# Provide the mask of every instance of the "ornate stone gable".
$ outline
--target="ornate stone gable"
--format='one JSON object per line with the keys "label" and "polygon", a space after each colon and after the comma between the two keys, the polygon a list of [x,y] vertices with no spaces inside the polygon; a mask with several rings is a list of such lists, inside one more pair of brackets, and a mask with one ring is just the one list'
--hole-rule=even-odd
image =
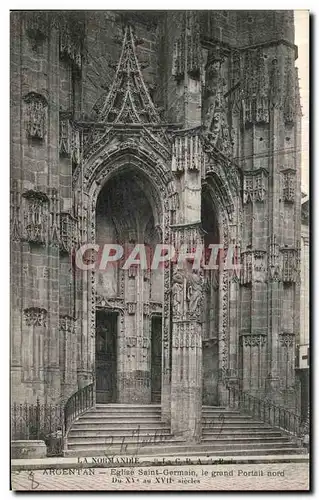
{"label": "ornate stone gable", "polygon": [[128,25],[125,30],[120,59],[117,68],[114,80],[104,105],[100,113],[99,120],[104,122],[125,123],[159,123],[160,119],[145,84],[137,57],[135,47],[135,43],[132,28]]}

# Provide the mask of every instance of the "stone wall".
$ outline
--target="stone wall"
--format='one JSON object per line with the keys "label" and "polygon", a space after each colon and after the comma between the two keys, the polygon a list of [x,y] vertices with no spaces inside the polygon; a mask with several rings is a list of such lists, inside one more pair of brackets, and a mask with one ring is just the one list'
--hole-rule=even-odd
{"label": "stone wall", "polygon": [[[149,281],[147,291],[155,304],[164,293],[163,316],[163,415],[171,420],[173,428],[196,440],[200,434],[200,410],[202,398],[202,367],[209,400],[225,404],[229,382],[260,396],[264,394],[285,405],[295,406],[294,351],[299,336],[300,190],[300,105],[292,13],[288,11],[137,12],[85,11],[65,14],[44,12],[15,12],[11,14],[11,169],[12,391],[14,401],[34,400],[36,396],[53,402],[65,398],[94,379],[94,294],[103,295],[89,272],[80,274],[72,268],[72,250],[93,237],[101,238],[96,230],[96,194],[112,170],[114,175],[129,162],[134,168],[143,170],[148,181],[143,188],[158,216],[155,225],[165,243],[203,242],[201,211],[204,186],[209,194],[220,243],[227,247],[234,244],[240,249],[242,271],[239,277],[221,270],[214,299],[219,308],[213,334],[206,320],[204,340],[218,339],[213,358],[202,350],[202,318],[199,310],[190,314],[186,296],[182,295],[183,312],[177,310],[171,298],[175,266]],[[133,106],[125,108],[122,100],[128,87],[125,78],[131,78]],[[202,276],[184,274],[181,279],[186,289],[190,281],[200,288]],[[140,309],[141,329],[148,326]],[[180,422],[179,412],[188,416]],[[127,330],[134,328],[127,319]]]}

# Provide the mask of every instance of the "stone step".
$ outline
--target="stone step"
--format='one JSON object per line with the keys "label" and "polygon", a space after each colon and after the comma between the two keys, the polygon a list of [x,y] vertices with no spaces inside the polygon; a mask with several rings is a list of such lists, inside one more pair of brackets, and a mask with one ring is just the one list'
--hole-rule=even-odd
{"label": "stone step", "polygon": [[[282,447],[262,449],[255,448],[254,450],[243,448],[239,450],[221,450],[215,455],[207,451],[206,445],[202,450],[193,451],[189,447],[188,451],[177,449],[172,447],[157,449],[151,451],[147,450],[142,450],[138,452],[138,456],[144,455],[150,457],[174,457],[174,459],[178,457],[194,457],[198,458],[203,457],[203,459],[210,457],[215,457],[219,459],[223,457],[236,457],[253,455],[254,457],[258,456],[262,457],[268,455],[278,456],[295,455],[300,455],[306,452],[301,448],[288,448]],[[88,449],[86,448],[82,449],[68,450],[64,453],[64,457],[95,457],[95,458],[108,456],[108,454],[103,453],[103,450],[98,450],[95,448]],[[120,448],[117,450],[113,450],[115,455],[122,456]]]}
{"label": "stone step", "polygon": [[217,436],[221,435],[226,436],[224,435],[234,436],[239,435],[246,436],[271,436],[269,435],[276,436],[282,436],[281,431],[274,431],[261,428],[244,430],[240,428],[235,429],[231,429],[227,428],[220,431],[216,430],[210,430],[202,429],[202,436]]}
{"label": "stone step", "polygon": [[249,427],[257,425],[264,427],[266,424],[256,420],[249,420],[237,418],[232,418],[234,419],[228,418],[224,420],[216,419],[202,419],[202,427],[209,428],[207,427],[212,426],[220,428],[221,426],[224,427],[228,425],[234,425],[246,427],[250,428]]}
{"label": "stone step", "polygon": [[[149,443],[156,445],[162,445],[168,443],[172,444],[181,443],[181,441],[168,433],[149,434],[145,434],[144,437],[132,435],[127,436],[113,435],[108,434],[95,436],[75,436],[69,437],[68,442],[69,446],[73,445],[95,443],[102,446],[108,445],[125,444],[131,443],[134,444],[140,443],[146,445]],[[221,435],[217,437],[203,437],[200,444],[208,443],[214,446],[218,446],[222,444],[228,446],[241,444],[245,444],[254,446],[257,442],[259,446],[263,446],[273,442],[290,445],[292,445],[288,437],[274,436],[265,436],[261,437],[257,436],[231,436],[229,437]]]}
{"label": "stone step", "polygon": [[111,422],[102,420],[100,421],[93,421],[89,419],[79,420],[74,423],[71,428],[70,431],[74,429],[85,430],[85,429],[90,430],[97,432],[100,430],[106,430],[106,431],[114,429],[121,430],[128,430],[137,429],[138,427],[142,430],[155,429],[160,429],[168,427],[166,423],[156,420],[153,423],[152,421],[146,422],[133,422],[129,420],[123,423],[122,421],[119,425],[118,421]]}
{"label": "stone step", "polygon": [[97,437],[102,439],[110,436],[123,437],[137,436],[144,437],[162,435],[170,435],[170,428],[166,427],[152,427],[149,429],[134,428],[132,429],[122,429],[106,428],[95,430],[97,429],[79,429],[75,425],[70,431],[68,435],[68,440],[74,439],[78,437]]}
{"label": "stone step", "polygon": [[111,416],[105,415],[107,416],[95,415],[86,415],[80,418],[76,423],[95,423],[116,424],[120,426],[128,424],[133,424],[136,426],[140,424],[148,424],[146,423],[156,424],[161,423],[161,416],[155,416],[131,417],[124,415],[119,417]]}
{"label": "stone step", "polygon": [[209,408],[211,409],[203,409],[202,411],[202,415],[211,415],[209,414],[216,415],[233,414],[237,415],[241,413],[240,412],[239,410],[221,409],[213,408]]}
{"label": "stone step", "polygon": [[145,406],[128,406],[122,405],[124,406],[118,405],[98,405],[92,411],[97,413],[120,414],[140,414],[157,413],[161,413],[161,407],[153,405]]}
{"label": "stone step", "polygon": [[300,448],[298,448],[293,443],[289,443],[278,441],[274,441],[267,443],[254,443],[244,442],[235,444],[233,443],[207,443],[195,445],[183,444],[177,441],[170,441],[160,445],[156,444],[141,446],[134,443],[121,443],[110,446],[108,443],[104,444],[99,444],[86,440],[85,442],[79,441],[69,443],[69,452],[73,451],[77,452],[79,456],[89,456],[108,455],[117,455],[122,456],[131,454],[136,455],[154,455],[161,456],[165,454],[173,456],[178,453],[185,454],[184,456],[195,455],[202,453],[207,456],[212,455],[222,456],[226,454],[230,455],[251,454],[255,455],[260,449],[260,454],[265,453],[270,450],[281,450],[276,453],[286,454],[284,453],[299,453],[304,451]]}

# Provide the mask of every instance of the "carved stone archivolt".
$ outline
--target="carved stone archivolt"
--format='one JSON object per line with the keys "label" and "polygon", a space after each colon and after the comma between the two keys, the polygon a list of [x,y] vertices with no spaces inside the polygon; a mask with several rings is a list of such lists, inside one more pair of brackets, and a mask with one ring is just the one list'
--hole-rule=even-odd
{"label": "carved stone archivolt", "polygon": [[45,137],[47,126],[47,109],[48,103],[46,97],[38,93],[34,92],[29,92],[24,98],[25,107],[26,129],[26,133],[28,138],[42,141]]}
{"label": "carved stone archivolt", "polygon": [[247,204],[251,202],[264,202],[268,188],[268,172],[263,169],[257,169],[252,171],[245,171],[243,175],[243,203]]}
{"label": "carved stone archivolt", "polygon": [[46,327],[47,325],[47,310],[43,308],[35,307],[29,307],[31,308],[24,309],[23,314],[24,312],[24,316],[25,322],[28,327],[32,326],[33,327]]}

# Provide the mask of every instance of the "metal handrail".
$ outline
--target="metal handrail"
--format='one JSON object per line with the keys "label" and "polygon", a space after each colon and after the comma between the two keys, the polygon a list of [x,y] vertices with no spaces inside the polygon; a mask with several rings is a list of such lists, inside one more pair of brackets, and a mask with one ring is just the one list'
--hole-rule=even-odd
{"label": "metal handrail", "polygon": [[277,427],[295,436],[300,437],[305,433],[305,427],[300,415],[298,415],[289,410],[266,399],[261,399],[248,393],[243,391],[236,387],[228,387],[228,401],[229,407],[233,408],[236,407],[241,411],[250,415],[274,427]]}
{"label": "metal handrail", "polygon": [[67,401],[64,408],[64,418],[65,436],[73,421],[79,416],[86,411],[94,406],[94,383],[92,383],[72,394]]}

